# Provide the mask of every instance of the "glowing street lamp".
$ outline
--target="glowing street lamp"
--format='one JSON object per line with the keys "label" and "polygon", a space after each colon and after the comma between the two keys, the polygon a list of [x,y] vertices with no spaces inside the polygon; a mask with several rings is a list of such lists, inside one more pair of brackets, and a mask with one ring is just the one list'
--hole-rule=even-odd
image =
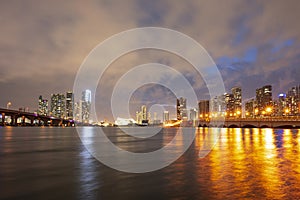
{"label": "glowing street lamp", "polygon": [[13,103],[9,102],[7,104],[7,109],[9,109],[12,104]]}
{"label": "glowing street lamp", "polygon": [[290,111],[289,110],[287,107],[285,110],[285,115],[288,115]]}
{"label": "glowing street lamp", "polygon": [[271,113],[272,112],[272,108],[271,107],[267,107],[266,110],[267,113]]}

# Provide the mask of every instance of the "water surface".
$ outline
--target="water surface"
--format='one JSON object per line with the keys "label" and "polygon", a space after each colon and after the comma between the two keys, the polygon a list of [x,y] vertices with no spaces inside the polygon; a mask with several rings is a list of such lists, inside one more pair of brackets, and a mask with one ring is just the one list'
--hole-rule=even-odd
{"label": "water surface", "polygon": [[[1,127],[0,132],[0,199],[300,199],[300,130],[264,129],[223,129],[219,140],[213,150],[205,158],[199,159],[199,150],[205,137],[207,137],[208,129],[200,128],[196,130],[196,138],[192,145],[184,155],[171,165],[158,171],[140,174],[119,172],[102,164],[89,154],[80,140],[75,128],[45,128]],[[164,129],[157,135],[148,140],[144,139],[135,140],[124,134],[117,128],[107,128],[106,133],[113,143],[126,150],[136,152],[147,152],[155,150],[168,143],[178,131],[177,127]],[[94,128],[87,127],[92,134]]]}

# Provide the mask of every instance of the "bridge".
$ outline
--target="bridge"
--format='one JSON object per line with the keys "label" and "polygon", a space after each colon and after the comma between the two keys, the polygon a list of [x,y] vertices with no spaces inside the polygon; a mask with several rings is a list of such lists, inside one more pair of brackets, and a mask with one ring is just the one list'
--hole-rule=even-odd
{"label": "bridge", "polygon": [[268,118],[227,118],[224,120],[217,119],[211,120],[199,120],[197,124],[201,127],[218,127],[239,128],[300,128],[300,117],[270,117]]}
{"label": "bridge", "polygon": [[7,126],[5,125],[14,126],[74,126],[74,121],[72,120],[57,118],[49,116],[39,115],[35,113],[21,111],[8,109],[0,108],[1,117],[0,122],[0,126]]}

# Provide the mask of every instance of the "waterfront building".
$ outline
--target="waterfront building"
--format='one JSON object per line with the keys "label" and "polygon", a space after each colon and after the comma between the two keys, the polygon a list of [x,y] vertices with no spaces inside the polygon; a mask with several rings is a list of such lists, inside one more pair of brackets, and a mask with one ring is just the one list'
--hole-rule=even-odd
{"label": "waterfront building", "polygon": [[40,115],[47,116],[48,114],[48,101],[47,99],[43,99],[41,95],[39,96],[38,109],[38,113],[37,111],[38,115]]}
{"label": "waterfront building", "polygon": [[82,91],[82,95],[81,108],[82,113],[81,115],[83,124],[84,123],[89,123],[90,119],[91,100],[91,90],[87,90],[89,89]]}
{"label": "waterfront building", "polygon": [[170,120],[169,115],[169,111],[164,111],[163,114],[163,123],[168,123]]}
{"label": "waterfront building", "polygon": [[242,111],[242,91],[241,87],[234,87],[231,89],[233,100],[233,105],[234,115],[236,115],[236,117],[241,117]]}
{"label": "waterfront building", "polygon": [[208,100],[203,100],[199,101],[198,105],[199,109],[198,108],[199,112],[199,119],[201,119],[208,118],[210,114],[210,101]]}
{"label": "waterfront building", "polygon": [[291,116],[299,116],[300,114],[300,84],[299,86],[295,86],[290,89],[287,94],[287,106],[288,112],[287,114]]}
{"label": "waterfront building", "polygon": [[245,114],[246,118],[253,118],[255,115],[255,100],[253,99],[251,99],[245,103]]}
{"label": "waterfront building", "polygon": [[234,117],[235,115],[234,116],[235,112],[235,102],[234,95],[232,94],[227,94],[227,93],[223,96],[225,96],[225,100],[226,112],[226,116],[229,117]]}
{"label": "waterfront building", "polygon": [[79,100],[79,102],[74,103],[74,119],[75,121],[80,123],[81,121],[82,123],[82,100]]}
{"label": "waterfront building", "polygon": [[136,121],[138,124],[142,124],[142,123],[147,121],[148,124],[148,120],[147,109],[146,105],[142,105],[141,108],[141,110],[136,112]]}
{"label": "waterfront building", "polygon": [[197,120],[198,119],[197,115],[198,117],[198,113],[196,108],[192,108],[191,110],[190,108],[190,114],[189,112],[190,117],[189,120]]}
{"label": "waterfront building", "polygon": [[271,85],[267,85],[260,88],[256,89],[256,108],[254,109],[257,109],[256,115],[257,115],[261,116],[266,114],[266,112],[270,111],[271,108],[273,104],[272,101],[272,87]]}
{"label": "waterfront building", "polygon": [[186,98],[180,97],[181,98],[177,99],[177,120],[187,120],[187,111],[186,102],[187,102]]}
{"label": "waterfront building", "polygon": [[73,119],[74,103],[74,97],[73,92],[70,91],[66,93],[66,118],[69,119]]}
{"label": "waterfront building", "polygon": [[274,115],[277,116],[286,116],[287,112],[288,114],[288,110],[286,94],[282,94],[284,93],[278,95],[278,99],[276,100],[274,100],[273,109],[274,107]]}
{"label": "waterfront building", "polygon": [[226,112],[226,104],[225,97],[226,99],[226,94],[222,94],[224,95],[217,96],[212,99],[210,105],[210,117],[214,117],[223,116]]}
{"label": "waterfront building", "polygon": [[50,115],[57,118],[64,118],[65,116],[65,96],[62,94],[51,94],[51,108]]}

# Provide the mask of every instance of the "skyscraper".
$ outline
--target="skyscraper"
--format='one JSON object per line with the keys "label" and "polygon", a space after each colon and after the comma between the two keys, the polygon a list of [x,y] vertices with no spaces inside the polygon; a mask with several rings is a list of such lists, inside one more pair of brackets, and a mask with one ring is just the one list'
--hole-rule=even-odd
{"label": "skyscraper", "polygon": [[163,114],[163,121],[164,123],[168,123],[170,119],[169,116],[169,111],[164,111]]}
{"label": "skyscraper", "polygon": [[177,119],[180,120],[187,120],[187,114],[186,99],[182,97],[181,96],[178,100],[177,98]]}
{"label": "skyscraper", "polygon": [[241,87],[233,87],[231,90],[233,97],[233,105],[234,113],[238,115],[240,115],[242,110],[242,91]]}
{"label": "skyscraper", "polygon": [[48,101],[47,99],[43,99],[41,95],[39,97],[38,110],[38,114],[41,115],[47,116],[48,114]]}
{"label": "skyscraper", "polygon": [[62,94],[51,94],[51,111],[50,115],[57,118],[64,118],[65,116],[65,96]]}
{"label": "skyscraper", "polygon": [[199,108],[199,117],[200,119],[204,118],[208,118],[210,114],[210,101],[208,100],[201,100],[201,102],[200,100],[198,104]]}
{"label": "skyscraper", "polygon": [[289,114],[293,116],[300,115],[300,86],[294,86],[288,91],[287,98],[287,105],[289,110]]}
{"label": "skyscraper", "polygon": [[272,106],[272,87],[271,85],[267,85],[261,88],[256,89],[256,109],[258,109],[258,115],[260,115],[265,112],[265,111],[268,106]]}
{"label": "skyscraper", "polygon": [[197,120],[198,119],[197,115],[198,115],[197,109],[193,108],[189,110],[191,111],[190,112],[189,115],[190,113],[190,118],[188,119],[193,120]]}
{"label": "skyscraper", "polygon": [[81,107],[82,113],[82,122],[85,123],[89,123],[90,117],[91,100],[91,91],[87,89],[82,92],[82,104],[81,102],[82,109]]}
{"label": "skyscraper", "polygon": [[66,93],[66,118],[69,119],[73,119],[74,103],[74,97],[73,92],[70,91]]}
{"label": "skyscraper", "polygon": [[253,118],[255,113],[255,109],[254,111],[255,105],[255,100],[253,99],[250,100],[245,103],[246,118]]}
{"label": "skyscraper", "polygon": [[136,112],[136,122],[139,124],[148,123],[148,119],[149,119],[147,115],[147,107],[144,105],[142,105],[141,108],[141,110]]}
{"label": "skyscraper", "polygon": [[230,117],[234,116],[235,112],[235,99],[233,94],[227,94],[226,92],[225,97],[226,110],[226,114],[229,118]]}

